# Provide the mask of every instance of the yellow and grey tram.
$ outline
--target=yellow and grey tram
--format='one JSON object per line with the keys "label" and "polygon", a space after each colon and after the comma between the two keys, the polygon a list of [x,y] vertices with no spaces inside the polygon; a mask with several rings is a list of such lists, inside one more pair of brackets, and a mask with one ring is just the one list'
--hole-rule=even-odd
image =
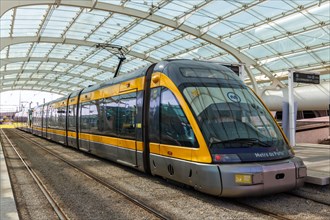
{"label": "yellow and grey tram", "polygon": [[86,152],[133,167],[139,170],[189,185],[200,191],[217,196],[233,197],[262,195],[290,190],[302,185],[306,174],[306,168],[301,159],[297,158],[281,130],[261,100],[229,69],[216,63],[185,60],[171,60],[160,62],[126,75],[116,77],[105,83],[74,92],[68,96],[39,106],[33,110],[31,132],[35,134]]}

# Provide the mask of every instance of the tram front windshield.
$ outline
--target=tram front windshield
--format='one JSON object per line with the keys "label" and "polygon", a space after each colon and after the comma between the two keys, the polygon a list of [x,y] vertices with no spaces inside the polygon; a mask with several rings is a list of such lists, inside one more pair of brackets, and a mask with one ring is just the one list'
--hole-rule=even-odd
{"label": "tram front windshield", "polygon": [[225,155],[227,162],[270,160],[287,158],[292,155],[290,149],[283,137],[283,136],[272,117],[252,91],[244,85],[223,83],[203,83],[201,78],[200,82],[194,83],[184,84],[182,91],[195,116],[212,155]]}

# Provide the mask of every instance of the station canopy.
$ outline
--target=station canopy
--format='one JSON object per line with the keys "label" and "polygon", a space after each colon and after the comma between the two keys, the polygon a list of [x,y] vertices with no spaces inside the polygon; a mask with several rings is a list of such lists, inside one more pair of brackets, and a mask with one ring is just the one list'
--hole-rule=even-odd
{"label": "station canopy", "polygon": [[329,81],[330,59],[330,37],[329,30],[330,16],[329,1],[325,0],[214,0],[53,0],[26,0],[22,1],[10,0],[1,0],[1,63],[1,81],[0,92],[11,90],[40,90],[65,95],[73,91],[108,80],[113,77],[119,60],[110,50],[95,47],[97,43],[119,45],[127,49],[126,58],[119,74],[125,74],[152,63],[168,59],[192,59],[228,63],[241,63],[245,65],[244,81],[256,90],[263,88],[285,88],[289,69],[309,70],[320,73],[322,81]]}

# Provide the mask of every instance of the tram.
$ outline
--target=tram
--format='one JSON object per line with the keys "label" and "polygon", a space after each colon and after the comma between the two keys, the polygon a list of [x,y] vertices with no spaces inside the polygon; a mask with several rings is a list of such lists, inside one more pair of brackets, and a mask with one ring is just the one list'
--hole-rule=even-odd
{"label": "tram", "polygon": [[72,93],[66,97],[38,106],[33,110],[31,127],[27,129],[34,134],[63,144],[134,168],[145,172],[188,185],[199,191],[217,196],[230,197],[255,196],[286,191],[302,186],[306,175],[306,167],[301,159],[294,156],[294,152],[282,131],[263,103],[252,90],[243,83],[237,75],[228,68],[217,63],[186,60],[169,60],[153,64],[129,74],[119,76],[99,85],[95,85]]}

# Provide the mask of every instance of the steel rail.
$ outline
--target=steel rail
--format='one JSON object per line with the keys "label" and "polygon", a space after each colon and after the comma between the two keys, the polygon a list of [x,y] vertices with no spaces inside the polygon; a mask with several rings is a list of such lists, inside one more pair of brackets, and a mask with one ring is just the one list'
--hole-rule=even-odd
{"label": "steel rail", "polygon": [[81,168],[77,165],[69,161],[48,149],[44,147],[39,143],[26,137],[22,135],[17,132],[13,132],[17,135],[21,137],[30,142],[35,144],[40,148],[52,155],[71,166],[77,170],[83,173],[87,176],[109,189],[121,195],[128,200],[134,204],[142,208],[148,212],[152,214],[161,219],[167,220],[171,218],[167,217],[161,213],[137,199],[133,197],[116,187],[116,186],[112,185],[98,177],[91,173]]}
{"label": "steel rail", "polygon": [[13,144],[5,133],[1,127],[1,131],[3,135],[15,152],[28,171],[31,176],[42,192],[49,203],[52,207],[56,214],[60,220],[66,220],[68,219],[64,213],[61,209],[57,204],[56,202],[52,197],[50,193],[45,186],[41,180],[38,176],[33,170],[25,161],[19,153]]}
{"label": "steel rail", "polygon": [[259,207],[252,206],[248,204],[241,202],[237,200],[230,200],[233,204],[246,208],[250,210],[253,210],[257,212],[265,215],[270,216],[277,219],[284,220],[293,220],[291,219],[286,217],[279,214],[275,213],[262,209],[258,208]]}
{"label": "steel rail", "polygon": [[307,197],[300,195],[296,193],[290,192],[286,192],[288,193],[283,193],[285,194],[300,198],[312,201],[319,204],[323,205],[330,206],[330,203],[329,202],[325,202],[320,200]]}

